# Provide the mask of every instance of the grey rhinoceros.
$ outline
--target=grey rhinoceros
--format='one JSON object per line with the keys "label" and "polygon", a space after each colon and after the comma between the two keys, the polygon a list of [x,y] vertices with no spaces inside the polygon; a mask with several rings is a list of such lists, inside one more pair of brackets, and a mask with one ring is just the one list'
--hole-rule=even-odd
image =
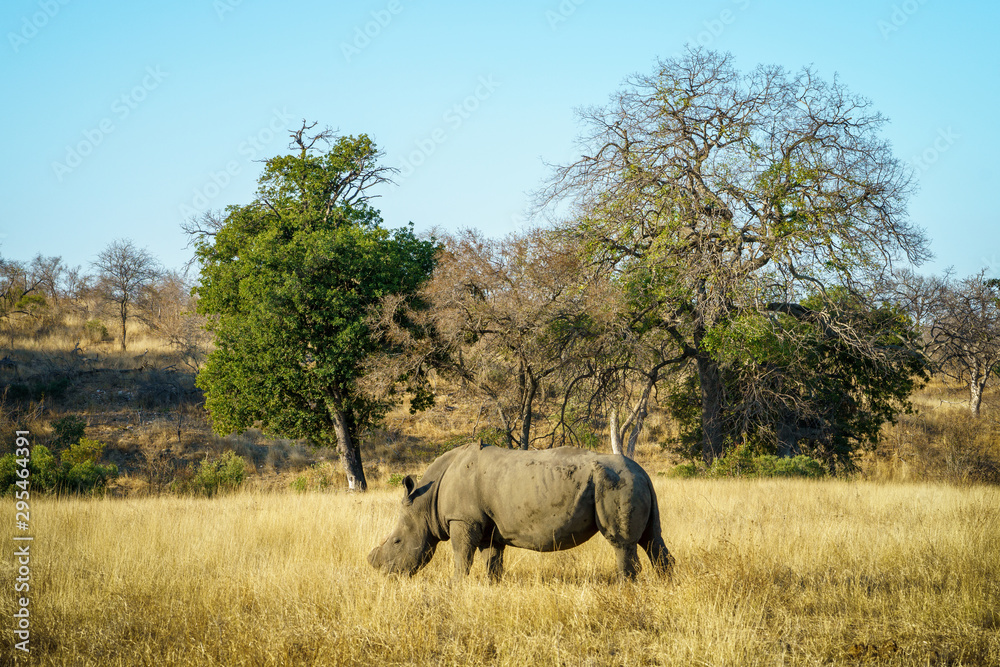
{"label": "grey rhinoceros", "polygon": [[479,444],[457,447],[434,460],[418,483],[411,475],[403,479],[405,494],[397,527],[367,557],[372,566],[386,572],[413,575],[430,561],[439,542],[451,540],[454,551],[456,580],[468,575],[476,548],[488,553],[487,570],[494,580],[501,578],[506,545],[544,552],[573,548],[599,532],[614,546],[620,576],[633,579],[639,567],[636,545],[642,545],[657,573],[669,574],[674,561],[662,539],[657,499],[649,476],[636,462],[619,455],[601,455],[571,447],[534,451],[512,450]]}

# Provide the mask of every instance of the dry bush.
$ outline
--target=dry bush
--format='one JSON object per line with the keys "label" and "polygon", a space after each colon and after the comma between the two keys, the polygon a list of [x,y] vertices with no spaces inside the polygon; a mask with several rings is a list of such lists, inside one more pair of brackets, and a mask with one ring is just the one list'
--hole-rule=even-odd
{"label": "dry bush", "polygon": [[[365,563],[365,555],[394,525],[401,492],[270,494],[242,493],[212,500],[168,497],[129,500],[37,499],[32,507],[35,543],[44,557],[32,571],[32,659],[37,665],[430,665],[694,665],[938,664],[993,665],[1000,663],[997,611],[1000,606],[1000,555],[994,542],[1000,531],[1000,498],[995,488],[936,485],[782,481],[672,481],[656,478],[666,542],[679,561],[674,579],[667,582],[644,570],[636,583],[617,583],[612,549],[599,537],[574,550],[548,554],[508,549],[505,581],[491,586],[479,557],[467,582],[451,585],[451,550],[445,542],[428,568],[410,580],[382,576]],[[13,590],[14,568],[0,569],[0,587]],[[0,634],[0,655],[12,655],[12,634]],[[14,524],[0,522],[0,539],[9,542]],[[0,600],[6,618],[13,612],[11,595]]]}
{"label": "dry bush", "polygon": [[1000,414],[992,407],[996,400],[996,392],[988,392],[978,418],[972,416],[968,408],[967,389],[937,380],[915,396],[914,403],[918,409],[917,414],[901,415],[897,423],[884,427],[882,440],[875,452],[864,462],[862,469],[869,477],[881,479],[943,481],[959,484],[980,483],[1000,484]]}

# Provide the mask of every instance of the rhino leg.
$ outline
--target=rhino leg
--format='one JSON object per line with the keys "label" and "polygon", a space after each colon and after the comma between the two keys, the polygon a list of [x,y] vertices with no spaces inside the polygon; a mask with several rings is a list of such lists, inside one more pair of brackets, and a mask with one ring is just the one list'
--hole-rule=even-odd
{"label": "rhino leg", "polygon": [[489,577],[492,581],[497,582],[502,578],[503,572],[503,566],[504,544],[495,542],[479,548],[487,554],[487,569]]}
{"label": "rhino leg", "polygon": [[637,551],[637,545],[634,543],[627,543],[623,544],[613,544],[616,555],[619,575],[625,579],[631,580],[635,578],[639,569],[639,561]]}
{"label": "rhino leg", "polygon": [[482,540],[483,527],[460,521],[450,521],[449,526],[449,532],[454,551],[455,571],[453,579],[458,580],[464,579],[468,574],[472,564],[475,552]]}

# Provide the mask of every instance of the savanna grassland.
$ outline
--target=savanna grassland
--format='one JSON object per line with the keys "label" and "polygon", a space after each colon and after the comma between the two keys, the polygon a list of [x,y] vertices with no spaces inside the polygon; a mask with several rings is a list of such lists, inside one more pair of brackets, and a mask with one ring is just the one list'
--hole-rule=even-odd
{"label": "savanna grassland", "polygon": [[[969,417],[967,388],[935,380],[912,397],[916,410],[885,426],[880,444],[859,458],[854,475],[834,480],[672,479],[666,475],[680,459],[669,445],[678,427],[655,408],[647,419],[637,458],[656,480],[666,542],[678,560],[674,580],[663,581],[644,571],[635,583],[616,582],[612,550],[599,536],[576,550],[543,555],[510,548],[504,582],[489,585],[481,560],[466,583],[451,585],[451,548],[443,543],[431,565],[412,579],[384,578],[369,567],[363,556],[389,532],[397,513],[400,475],[421,472],[438,453],[477,437],[484,407],[443,382],[435,386],[436,407],[412,416],[403,404],[365,438],[361,448],[372,491],[350,495],[334,452],[249,431],[224,437],[212,434],[194,378],[201,342],[185,347],[135,325],[128,352],[106,337],[86,338],[88,319],[12,337],[1,375],[0,425],[8,452],[14,430],[30,429],[33,444],[55,449],[59,419],[82,418],[86,436],[104,445],[99,463],[116,465],[120,473],[98,496],[31,496],[31,665],[270,665],[435,664],[472,665],[812,665],[817,664],[1000,665],[1000,422],[996,389],[988,389],[980,418]],[[185,486],[198,465],[232,451],[246,462],[246,478],[237,492],[204,498]],[[15,559],[0,558],[0,604],[4,620],[14,614]],[[7,500],[0,540],[13,545],[14,505]],[[13,635],[0,632],[0,664],[13,664]],[[596,434],[606,450],[607,433]]]}
{"label": "savanna grassland", "polygon": [[[468,581],[452,585],[450,545],[443,542],[430,566],[412,579],[386,578],[370,568],[363,557],[392,527],[398,507],[399,489],[380,489],[365,494],[241,492],[211,499],[167,496],[126,499],[37,499],[33,503],[32,663],[42,665],[345,665],[357,664],[552,665],[811,665],[815,664],[1000,665],[1000,495],[995,487],[831,481],[677,480],[656,477],[665,538],[678,563],[673,581],[656,579],[646,568],[635,583],[617,583],[612,550],[599,536],[575,550],[545,555],[510,548],[504,582],[490,585],[479,558]],[[14,568],[5,558],[0,586],[13,590]],[[0,522],[0,539],[11,545],[11,521]],[[3,632],[3,654],[10,665],[12,634]],[[4,617],[11,618],[12,600],[4,595]]]}

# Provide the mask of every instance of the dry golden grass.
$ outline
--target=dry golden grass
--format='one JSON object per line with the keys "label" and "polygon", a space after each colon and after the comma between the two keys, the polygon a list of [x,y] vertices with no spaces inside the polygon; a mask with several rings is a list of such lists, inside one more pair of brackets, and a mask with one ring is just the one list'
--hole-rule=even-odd
{"label": "dry golden grass", "polygon": [[[1000,665],[1000,496],[995,488],[800,481],[678,481],[656,478],[666,542],[679,561],[674,581],[662,581],[643,571],[636,583],[616,583],[611,549],[599,536],[578,549],[550,555],[509,549],[504,582],[488,584],[479,558],[468,581],[450,585],[450,545],[442,544],[432,564],[413,579],[386,578],[372,570],[363,557],[391,528],[398,508],[398,490],[377,490],[366,494],[239,494],[210,500],[172,497],[127,500],[39,498],[33,501],[32,657],[39,665],[341,665],[362,664],[551,665],[655,664],[694,665],[929,664]],[[13,508],[0,525],[0,540],[12,545]],[[13,591],[13,566],[4,558],[0,588]],[[12,655],[11,632],[2,633],[2,656]],[[2,595],[3,617],[11,618],[12,599]]]}

